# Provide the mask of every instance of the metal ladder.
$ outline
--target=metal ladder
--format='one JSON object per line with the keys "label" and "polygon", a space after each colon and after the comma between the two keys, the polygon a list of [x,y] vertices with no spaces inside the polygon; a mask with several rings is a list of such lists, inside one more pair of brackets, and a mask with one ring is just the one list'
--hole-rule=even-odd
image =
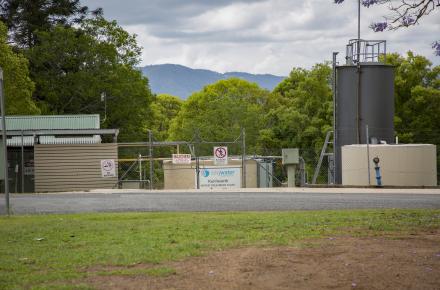
{"label": "metal ladder", "polygon": [[[334,153],[332,152],[326,152],[329,144],[333,144],[333,141],[330,141],[330,138],[333,133],[333,131],[328,131],[321,151],[320,156],[317,167],[315,169],[314,176],[313,174],[312,184],[316,184],[316,181],[318,177],[322,164],[322,162],[325,156],[334,156]],[[333,171],[331,183],[334,184],[335,180],[334,179],[334,173]]]}

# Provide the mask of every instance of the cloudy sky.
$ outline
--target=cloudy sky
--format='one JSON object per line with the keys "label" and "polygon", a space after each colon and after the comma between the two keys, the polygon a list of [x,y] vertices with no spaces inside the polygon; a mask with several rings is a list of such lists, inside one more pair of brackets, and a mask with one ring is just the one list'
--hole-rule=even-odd
{"label": "cloudy sky", "polygon": [[[335,5],[333,0],[154,0],[81,0],[91,9],[102,7],[106,18],[115,20],[127,30],[138,35],[138,42],[143,48],[142,65],[169,63],[180,64],[194,68],[203,68],[221,72],[232,71],[242,71],[254,73],[269,73],[286,76],[293,67],[304,67],[309,68],[316,63],[330,60],[333,51],[341,52],[339,59],[342,62],[348,40],[357,36],[357,0],[346,0],[342,5]],[[362,23],[361,38],[366,39],[387,39],[387,51],[403,53],[410,50],[427,57],[436,64],[440,64],[440,57],[434,56],[431,46],[434,40],[440,40],[440,8],[421,20],[421,24],[411,28],[379,33],[372,32],[368,27],[371,22],[382,20],[382,16],[390,13],[383,6],[362,9]]]}

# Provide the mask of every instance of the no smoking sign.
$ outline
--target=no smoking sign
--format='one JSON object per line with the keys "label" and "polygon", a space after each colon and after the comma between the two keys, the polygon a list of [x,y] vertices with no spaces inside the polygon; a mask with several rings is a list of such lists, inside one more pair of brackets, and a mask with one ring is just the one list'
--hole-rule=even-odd
{"label": "no smoking sign", "polygon": [[214,165],[227,165],[228,161],[228,151],[227,147],[221,146],[223,147],[214,147]]}

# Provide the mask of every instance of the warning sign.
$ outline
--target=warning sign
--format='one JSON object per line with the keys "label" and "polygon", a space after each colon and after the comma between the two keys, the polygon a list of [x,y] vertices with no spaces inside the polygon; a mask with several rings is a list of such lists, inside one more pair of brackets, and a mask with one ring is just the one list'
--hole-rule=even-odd
{"label": "warning sign", "polygon": [[102,177],[116,177],[115,162],[112,158],[111,160],[101,160],[101,167]]}
{"label": "warning sign", "polygon": [[191,154],[172,154],[172,163],[175,164],[191,164]]}
{"label": "warning sign", "polygon": [[228,163],[228,151],[227,147],[223,146],[221,147],[214,147],[214,165],[227,165]]}

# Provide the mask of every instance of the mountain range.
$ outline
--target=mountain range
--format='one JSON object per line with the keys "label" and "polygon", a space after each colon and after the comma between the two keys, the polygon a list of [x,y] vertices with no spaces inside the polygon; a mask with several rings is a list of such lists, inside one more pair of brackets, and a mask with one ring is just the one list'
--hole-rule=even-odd
{"label": "mountain range", "polygon": [[209,70],[201,69],[193,69],[185,66],[173,64],[161,64],[159,65],[150,65],[140,68],[143,74],[148,78],[152,92],[158,94],[170,94],[185,99],[189,97],[193,93],[199,91],[205,86],[220,80],[236,77],[246,80],[250,82],[256,83],[261,87],[272,91],[285,77],[277,76],[269,74],[253,74],[241,72],[231,72],[221,73]]}

